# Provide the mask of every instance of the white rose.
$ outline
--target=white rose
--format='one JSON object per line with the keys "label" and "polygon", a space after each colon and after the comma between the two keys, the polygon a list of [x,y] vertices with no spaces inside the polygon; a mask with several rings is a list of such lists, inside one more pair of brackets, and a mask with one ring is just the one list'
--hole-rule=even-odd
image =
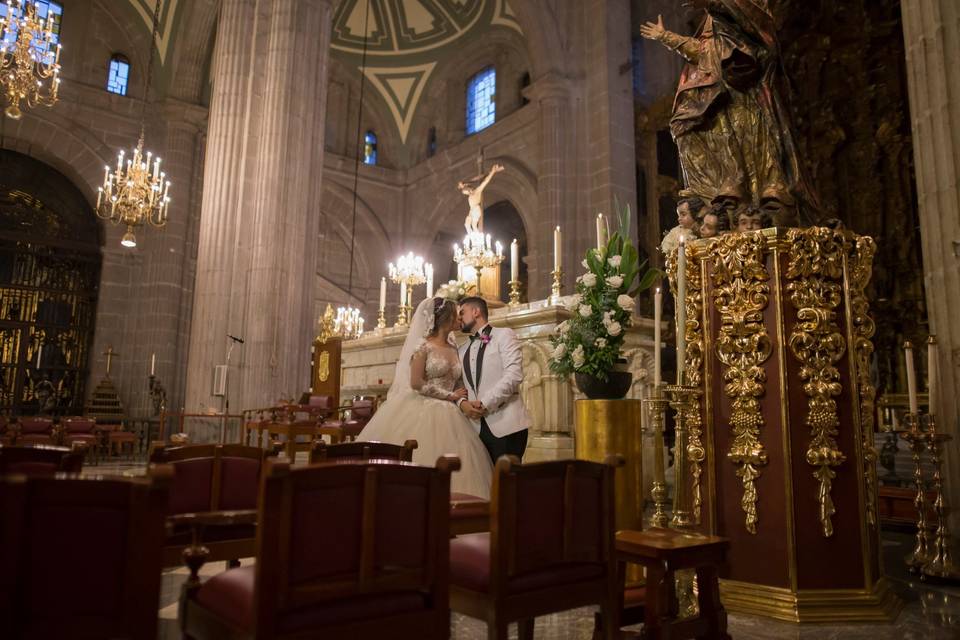
{"label": "white rose", "polygon": [[562,335],[566,335],[568,332],[570,327],[569,325],[569,321],[564,321],[559,324],[556,331]]}
{"label": "white rose", "polygon": [[606,348],[607,344],[607,340],[604,338],[597,338],[595,342],[595,346],[600,349]]}
{"label": "white rose", "polygon": [[580,278],[583,284],[588,287],[592,287],[596,286],[597,282],[597,277],[593,272],[584,273]]}
{"label": "white rose", "polygon": [[587,318],[592,315],[592,306],[585,304],[579,305],[579,312],[582,317]]}
{"label": "white rose", "polygon": [[579,294],[575,294],[568,299],[566,305],[567,309],[572,312],[575,311],[580,304],[581,298]]}
{"label": "white rose", "polygon": [[610,257],[607,261],[609,265],[615,268],[619,268],[621,264],[622,257],[619,255],[615,255]]}
{"label": "white rose", "polygon": [[558,343],[552,353],[552,358],[555,360],[559,360],[565,356],[567,349],[566,344],[562,343]]}
{"label": "white rose", "polygon": [[584,258],[581,262],[582,265],[585,269],[589,269],[590,268],[588,262],[586,258]]}
{"label": "white rose", "polygon": [[628,312],[632,311],[634,306],[634,302],[633,298],[625,294],[620,294],[617,299],[617,303],[619,307]]}
{"label": "white rose", "polygon": [[620,323],[615,321],[613,321],[606,325],[608,334],[613,337],[620,335],[622,331],[622,327]]}
{"label": "white rose", "polygon": [[602,323],[605,325],[609,324],[612,320],[612,311],[605,311],[602,315]]}
{"label": "white rose", "polygon": [[623,277],[618,275],[613,275],[615,276],[610,276],[605,279],[606,283],[612,288],[617,289],[622,285],[623,281]]}
{"label": "white rose", "polygon": [[578,345],[571,354],[572,362],[573,360],[574,367],[578,369],[584,365],[585,361],[585,357],[584,350],[582,345]]}

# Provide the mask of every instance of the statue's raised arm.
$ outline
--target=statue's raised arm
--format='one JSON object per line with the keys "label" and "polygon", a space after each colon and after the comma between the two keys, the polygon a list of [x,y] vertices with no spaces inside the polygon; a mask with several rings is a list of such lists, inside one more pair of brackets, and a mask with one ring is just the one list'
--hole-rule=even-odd
{"label": "statue's raised arm", "polygon": [[692,0],[691,5],[702,14],[700,25],[693,36],[684,36],[665,30],[662,17],[641,26],[641,35],[674,50],[687,61],[679,80],[670,127],[679,151],[685,187],[680,196],[697,197],[710,204],[721,204],[730,214],[745,207],[762,207],[779,227],[811,222],[818,217],[818,201],[799,157],[792,131],[787,89],[773,17],[765,0]]}

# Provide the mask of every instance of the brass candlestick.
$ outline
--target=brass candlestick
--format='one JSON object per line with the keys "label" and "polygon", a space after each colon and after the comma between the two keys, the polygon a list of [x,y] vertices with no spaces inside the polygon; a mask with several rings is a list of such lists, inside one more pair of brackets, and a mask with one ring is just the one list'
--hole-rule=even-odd
{"label": "brass candlestick", "polygon": [[908,428],[898,432],[901,438],[909,443],[914,463],[914,479],[916,490],[914,504],[917,509],[917,530],[914,550],[904,559],[911,573],[919,571],[927,560],[929,552],[928,541],[927,504],[921,462],[921,456],[926,440],[926,435],[920,428],[918,414],[910,412],[905,414],[904,421]]}
{"label": "brass candlestick", "polygon": [[381,331],[386,328],[385,309],[380,307],[378,314],[378,323],[377,321],[376,329]]}
{"label": "brass candlestick", "polygon": [[400,305],[398,312],[397,318],[394,327],[406,327],[408,323],[407,318],[408,318],[407,307],[406,305]]}
{"label": "brass candlestick", "polygon": [[950,435],[936,432],[935,416],[931,414],[927,415],[928,428],[926,435],[927,444],[934,470],[933,479],[933,487],[936,495],[933,505],[937,520],[936,530],[932,538],[927,538],[927,562],[923,565],[921,578],[928,576],[940,579],[953,580],[960,580],[960,574],[952,563],[948,525],[949,510],[945,501],[943,490],[941,447],[942,443],[953,439]]}
{"label": "brass candlestick", "polygon": [[675,411],[674,481],[674,490],[673,513],[670,524],[674,528],[686,528],[694,525],[688,497],[687,477],[688,473],[687,466],[687,435],[686,422],[694,404],[702,393],[698,388],[681,385],[666,385],[665,390],[670,397],[670,405]]}
{"label": "brass candlestick", "polygon": [[552,272],[553,280],[550,301],[551,305],[561,305],[561,281],[563,273],[561,269],[558,268]]}
{"label": "brass candlestick", "polygon": [[654,388],[652,397],[645,400],[650,408],[654,434],[655,460],[653,485],[651,489],[651,498],[654,504],[654,512],[650,519],[650,526],[664,528],[668,526],[669,520],[666,512],[668,504],[668,493],[665,479],[664,444],[665,415],[669,402],[663,395],[663,385],[659,385]]}
{"label": "brass candlestick", "polygon": [[508,307],[516,307],[520,305],[520,293],[519,289],[520,283],[518,280],[512,280],[508,283],[510,288],[509,295],[509,300]]}

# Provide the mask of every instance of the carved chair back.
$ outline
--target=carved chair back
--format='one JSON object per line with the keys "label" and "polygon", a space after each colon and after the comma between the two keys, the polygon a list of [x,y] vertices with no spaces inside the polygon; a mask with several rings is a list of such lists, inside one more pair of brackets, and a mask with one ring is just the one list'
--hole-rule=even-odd
{"label": "carved chair back", "polygon": [[[164,513],[172,470],[157,469],[151,478],[138,479],[78,477],[74,475],[49,478],[14,475],[0,477],[0,608],[0,638],[121,637],[142,640],[157,638],[157,608],[161,577],[161,550],[164,534]],[[84,553],[71,554],[67,571],[62,555],[53,551],[62,548],[66,531],[71,545]]]}
{"label": "carved chair back", "polygon": [[78,473],[82,470],[83,455],[69,448],[45,445],[33,446],[0,446],[0,475],[17,473],[31,476],[38,475],[53,475],[58,472]]}
{"label": "carved chair back", "polygon": [[310,463],[314,464],[343,459],[385,459],[411,462],[414,450],[419,446],[416,440],[408,440],[402,445],[397,445],[381,442],[347,442],[336,444],[328,444],[322,440],[316,440],[310,453]]}
{"label": "carved chair back", "polygon": [[416,600],[425,614],[436,617],[437,624],[448,627],[449,521],[450,474],[461,465],[455,456],[440,457],[435,468],[403,462],[358,461],[332,465],[318,465],[291,470],[287,461],[270,461],[262,485],[262,502],[258,529],[255,598],[258,637],[268,637],[295,612],[349,598],[399,595]]}

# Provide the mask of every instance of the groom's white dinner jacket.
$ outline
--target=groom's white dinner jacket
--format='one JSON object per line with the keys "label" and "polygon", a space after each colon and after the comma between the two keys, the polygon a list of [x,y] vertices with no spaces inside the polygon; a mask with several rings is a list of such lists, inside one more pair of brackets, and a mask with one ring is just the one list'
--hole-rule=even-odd
{"label": "groom's white dinner jacket", "polygon": [[[469,340],[459,348],[460,362],[465,365],[463,380],[468,392],[468,400],[480,400],[488,412],[486,419],[487,425],[493,435],[499,438],[529,428],[531,421],[520,396],[519,391],[523,377],[521,343],[513,329],[490,326],[489,339],[484,347],[483,339]],[[480,379],[477,386],[478,362],[481,358]],[[474,425],[479,433],[480,422],[474,420]]]}

